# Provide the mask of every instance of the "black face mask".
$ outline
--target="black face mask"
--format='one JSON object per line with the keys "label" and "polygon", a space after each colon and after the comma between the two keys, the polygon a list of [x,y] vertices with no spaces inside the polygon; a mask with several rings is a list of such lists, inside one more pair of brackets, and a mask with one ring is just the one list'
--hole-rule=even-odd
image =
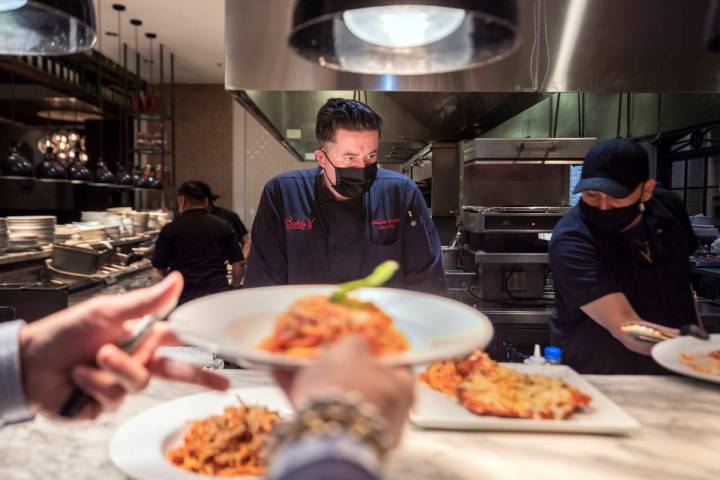
{"label": "black face mask", "polygon": [[626,228],[642,213],[641,204],[641,198],[638,201],[625,207],[616,208],[608,210],[601,210],[595,207],[590,206],[581,199],[579,203],[580,209],[587,222],[593,227],[605,233],[611,234],[615,234],[620,232]]}
{"label": "black face mask", "polygon": [[338,193],[346,197],[354,199],[360,198],[366,192],[370,189],[377,175],[377,163],[370,164],[365,167],[355,167],[339,168],[330,160],[328,155],[324,154],[335,170],[336,181],[333,186]]}

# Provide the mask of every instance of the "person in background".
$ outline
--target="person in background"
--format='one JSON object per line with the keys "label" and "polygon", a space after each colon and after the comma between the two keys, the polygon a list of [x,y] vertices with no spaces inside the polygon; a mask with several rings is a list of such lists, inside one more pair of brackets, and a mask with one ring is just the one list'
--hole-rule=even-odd
{"label": "person in background", "polygon": [[441,293],[445,287],[439,237],[417,185],[409,177],[377,167],[377,155],[382,125],[382,118],[366,104],[352,100],[331,98],[317,111],[316,136],[319,146],[314,155],[320,168],[294,171],[279,175],[267,183],[262,194],[252,229],[253,247],[249,256],[245,287],[291,284],[341,283],[366,276],[384,260],[395,260],[402,266],[387,286]]}
{"label": "person in background", "polygon": [[689,257],[698,245],[682,200],[671,192],[656,188],[656,181],[650,178],[648,154],[642,146],[628,139],[617,138],[598,143],[588,153],[584,161],[581,177],[573,193],[582,192],[582,199],[555,227],[549,249],[549,262],[554,281],[556,309],[551,318],[552,343],[563,347],[563,361],[582,373],[613,374],[639,374],[666,373],[649,355],[652,345],[634,339],[622,329],[625,324],[638,323],[677,335],[681,326],[700,322],[690,281]]}
{"label": "person in background", "polygon": [[[103,412],[117,409],[127,395],[144,389],[152,376],[191,383],[218,390],[228,389],[229,382],[225,377],[196,367],[156,356],[158,346],[178,342],[163,323],[156,323],[151,334],[131,356],[116,346],[128,338],[135,321],[143,315],[165,311],[175,302],[183,288],[182,275],[172,272],[163,282],[152,287],[120,295],[97,297],[28,325],[21,321],[0,324],[0,425],[29,420],[37,413],[53,419],[75,385],[95,399],[72,419],[94,419]],[[311,365],[295,373],[277,372],[278,381],[299,413],[292,421],[276,431],[268,478],[279,480],[378,480],[381,461],[390,448],[398,445],[413,397],[413,375],[409,370],[389,368],[381,365],[361,338],[348,338],[331,347]],[[347,375],[347,365],[352,362],[364,365],[355,375]]]}
{"label": "person in background", "polygon": [[182,184],[178,190],[178,206],[180,214],[175,220],[162,228],[155,245],[152,263],[158,273],[163,276],[172,271],[180,271],[185,279],[185,287],[179,300],[180,304],[202,296],[229,290],[226,262],[232,266],[232,286],[238,287],[244,274],[243,255],[237,237],[230,224],[208,212],[209,201],[202,187],[192,180]]}
{"label": "person in background", "polygon": [[251,244],[250,235],[239,215],[236,212],[217,206],[214,202],[221,197],[213,193],[209,185],[203,182],[198,181],[194,182],[203,190],[209,202],[209,212],[214,215],[228,222],[233,228],[241,244],[243,255],[246,260],[250,253]]}

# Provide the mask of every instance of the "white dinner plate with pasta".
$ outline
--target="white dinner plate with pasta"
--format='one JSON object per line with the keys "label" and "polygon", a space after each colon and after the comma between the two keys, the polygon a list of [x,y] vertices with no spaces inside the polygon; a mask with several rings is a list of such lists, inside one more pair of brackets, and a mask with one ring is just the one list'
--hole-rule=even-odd
{"label": "white dinner plate with pasta", "polygon": [[682,336],[661,342],[652,347],[652,359],[665,368],[679,374],[714,383],[720,384],[720,334],[711,334],[709,340],[703,340],[688,336]]}
{"label": "white dinner plate with pasta", "polygon": [[206,296],[187,303],[176,309],[169,318],[169,326],[181,340],[243,365],[260,365],[276,367],[298,367],[312,363],[312,358],[343,335],[356,334],[366,339],[372,351],[383,363],[394,366],[413,366],[440,359],[464,355],[478,348],[483,349],[492,338],[493,328],[487,317],[471,306],[440,296],[400,289],[377,287],[354,290],[347,301],[333,303],[329,298],[338,288],[332,285],[295,285],[245,289]]}
{"label": "white dinner plate with pasta", "polygon": [[[264,467],[262,460],[264,453],[263,446],[268,432],[276,420],[292,415],[292,410],[283,393],[276,387],[237,388],[226,392],[207,392],[183,397],[156,405],[132,417],[116,430],[110,442],[110,456],[114,464],[129,477],[139,480],[196,480],[216,478],[241,478],[245,480],[262,478]],[[240,428],[243,432],[234,432]]]}

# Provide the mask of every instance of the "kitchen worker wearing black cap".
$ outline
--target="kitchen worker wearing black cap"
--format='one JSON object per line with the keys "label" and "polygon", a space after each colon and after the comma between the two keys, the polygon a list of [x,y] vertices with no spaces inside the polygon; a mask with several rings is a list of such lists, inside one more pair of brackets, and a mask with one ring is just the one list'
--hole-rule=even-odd
{"label": "kitchen worker wearing black cap", "polygon": [[688,256],[694,252],[697,242],[681,199],[674,194],[656,187],[656,181],[650,178],[648,156],[643,147],[631,140],[617,138],[597,143],[585,157],[581,177],[573,193],[582,192],[582,199],[555,227],[550,245],[549,260],[554,282],[556,310],[551,320],[553,342],[564,349],[563,361],[582,373],[617,374],[648,374],[665,372],[649,356],[652,345],[636,341],[620,329],[624,324],[639,323],[673,333],[681,326],[698,322],[690,279]]}
{"label": "kitchen worker wearing black cap", "polygon": [[251,242],[249,233],[239,216],[236,212],[217,206],[214,202],[221,197],[213,193],[209,185],[200,181],[194,181],[203,191],[209,201],[208,210],[210,213],[226,221],[231,225],[237,236],[241,245],[244,258],[249,256]]}
{"label": "kitchen worker wearing black cap", "polygon": [[377,153],[382,125],[382,118],[368,106],[353,100],[333,98],[320,108],[317,116],[316,135],[319,147],[314,154],[320,168],[288,172],[271,179],[264,188],[252,229],[252,249],[248,261],[245,287],[286,284],[321,283],[338,283],[366,276],[383,260],[398,260],[401,268],[387,285],[432,292],[444,290],[444,279],[439,238],[419,190],[413,181],[403,175],[377,167]]}
{"label": "kitchen worker wearing black cap", "polygon": [[153,266],[160,275],[164,276],[173,271],[181,272],[185,281],[184,288],[179,300],[180,304],[199,297],[229,290],[226,263],[232,265],[232,286],[239,286],[244,270],[242,263],[243,255],[236,235],[229,223],[209,213],[208,208],[209,201],[202,187],[192,180],[182,184],[178,190],[178,206],[180,214],[174,221],[164,226],[159,235],[156,243],[152,261]]}

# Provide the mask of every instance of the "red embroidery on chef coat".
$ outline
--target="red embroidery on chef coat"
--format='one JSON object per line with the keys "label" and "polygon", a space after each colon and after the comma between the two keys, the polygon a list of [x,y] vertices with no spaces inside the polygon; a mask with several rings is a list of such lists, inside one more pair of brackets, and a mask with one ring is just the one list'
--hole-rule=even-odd
{"label": "red embroidery on chef coat", "polygon": [[306,218],[304,219],[300,218],[286,217],[284,221],[286,231],[287,230],[301,230],[308,231],[312,230],[315,218]]}
{"label": "red embroidery on chef coat", "polygon": [[387,219],[379,220],[374,220],[371,222],[372,226],[376,227],[380,230],[395,229],[400,222],[400,218],[391,218]]}

